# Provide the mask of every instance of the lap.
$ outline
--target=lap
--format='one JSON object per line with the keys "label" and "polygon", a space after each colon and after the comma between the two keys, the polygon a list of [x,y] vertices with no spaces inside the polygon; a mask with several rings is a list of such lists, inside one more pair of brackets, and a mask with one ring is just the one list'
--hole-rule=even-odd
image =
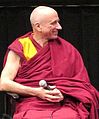
{"label": "lap", "polygon": [[49,110],[47,110],[45,106],[45,110],[35,110],[31,109],[18,113],[14,115],[13,119],[79,119],[78,113],[70,107],[68,106],[63,106],[63,107],[53,110],[55,111]]}
{"label": "lap", "polygon": [[53,119],[80,119],[80,118],[77,111],[76,111],[70,107],[69,106],[65,106],[61,108],[54,113],[53,114]]}
{"label": "lap", "polygon": [[52,112],[48,111],[37,110],[30,109],[16,114],[14,114],[13,119],[50,119],[49,116],[50,118],[50,113]]}

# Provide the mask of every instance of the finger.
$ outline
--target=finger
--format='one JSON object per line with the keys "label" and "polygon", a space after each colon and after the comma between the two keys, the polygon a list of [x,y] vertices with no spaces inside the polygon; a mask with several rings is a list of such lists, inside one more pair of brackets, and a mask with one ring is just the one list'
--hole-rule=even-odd
{"label": "finger", "polygon": [[63,99],[58,98],[56,99],[57,98],[54,99],[46,98],[47,101],[54,102],[59,102]]}
{"label": "finger", "polygon": [[51,86],[49,85],[50,90],[53,90],[57,87],[55,86]]}
{"label": "finger", "polygon": [[45,99],[55,100],[59,100],[60,98],[60,96],[59,95],[53,96],[55,95],[47,95],[46,94]]}
{"label": "finger", "polygon": [[55,90],[49,90],[47,93],[47,94],[55,96],[53,95],[60,95],[60,91],[56,89],[57,90],[53,89]]}

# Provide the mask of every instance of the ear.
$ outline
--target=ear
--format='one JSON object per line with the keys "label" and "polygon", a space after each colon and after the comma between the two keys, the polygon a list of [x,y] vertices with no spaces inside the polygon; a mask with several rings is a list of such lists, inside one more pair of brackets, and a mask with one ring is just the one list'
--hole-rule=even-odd
{"label": "ear", "polygon": [[35,23],[35,29],[40,32],[41,31],[41,27],[40,23],[36,22],[38,23]]}

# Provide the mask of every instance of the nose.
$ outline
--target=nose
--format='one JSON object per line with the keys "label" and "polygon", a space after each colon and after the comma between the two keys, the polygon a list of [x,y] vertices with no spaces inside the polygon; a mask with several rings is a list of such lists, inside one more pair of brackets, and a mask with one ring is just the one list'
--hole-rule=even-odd
{"label": "nose", "polygon": [[55,27],[59,30],[63,29],[62,28],[60,24],[61,23],[57,23],[57,27]]}

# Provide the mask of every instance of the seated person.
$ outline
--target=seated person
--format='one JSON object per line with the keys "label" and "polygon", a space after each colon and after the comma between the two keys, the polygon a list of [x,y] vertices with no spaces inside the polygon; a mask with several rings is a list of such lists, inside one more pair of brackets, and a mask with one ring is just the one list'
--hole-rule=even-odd
{"label": "seated person", "polygon": [[[30,16],[31,26],[32,24],[33,31],[30,32],[16,39],[8,48],[5,58],[4,63],[4,67],[1,74],[0,83],[0,90],[5,91],[11,93],[15,93],[19,95],[19,99],[16,102],[15,113],[14,111],[13,119],[99,119],[98,115],[99,101],[99,93],[91,84],[85,67],[81,56],[77,49],[71,44],[69,42],[58,36],[58,30],[63,29],[59,23],[59,19],[58,14],[53,8],[45,6],[40,6],[35,8],[32,12]],[[41,80],[46,81],[46,87],[39,83]]]}

